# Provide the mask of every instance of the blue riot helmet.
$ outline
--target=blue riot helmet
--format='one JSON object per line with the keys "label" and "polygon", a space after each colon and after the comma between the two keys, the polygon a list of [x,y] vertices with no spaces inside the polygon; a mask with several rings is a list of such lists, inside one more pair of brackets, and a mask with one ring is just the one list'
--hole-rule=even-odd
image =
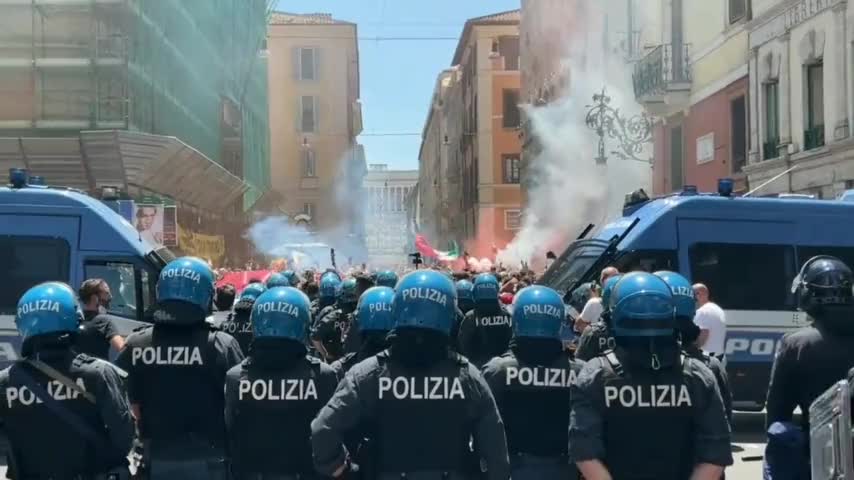
{"label": "blue riot helmet", "polygon": [[458,305],[460,309],[467,310],[473,306],[474,300],[473,292],[474,290],[474,284],[468,280],[460,280],[455,283],[458,299]]}
{"label": "blue riot helmet", "polygon": [[157,285],[157,302],[172,301],[184,302],[199,307],[205,312],[209,311],[215,290],[213,273],[207,262],[195,257],[182,257],[169,262],[161,271]]}
{"label": "blue riot helmet", "polygon": [[401,279],[396,290],[392,306],[392,312],[395,328],[404,328],[408,327],[438,331],[449,336],[453,324],[456,318],[456,289],[452,281],[441,273],[434,270],[423,269],[414,271],[408,274]]}
{"label": "blue riot helmet", "polygon": [[476,276],[473,285],[473,298],[476,303],[498,302],[498,298],[500,286],[497,278],[492,273],[483,273]]}
{"label": "blue riot helmet", "polygon": [[394,272],[390,270],[384,270],[386,271],[379,272],[376,277],[375,282],[378,286],[383,286],[391,288],[395,288],[397,284],[398,280],[398,275]]}
{"label": "blue riot helmet", "polygon": [[602,305],[605,312],[610,312],[612,305],[610,304],[611,296],[613,288],[622,277],[621,273],[610,277],[606,280],[603,286],[602,295]]}
{"label": "blue riot helmet", "polygon": [[357,291],[357,283],[355,279],[349,278],[341,283],[339,289],[337,298],[339,303],[344,304],[356,304],[358,300]]}
{"label": "blue riot helmet", "polygon": [[305,343],[307,331],[311,320],[310,314],[311,308],[309,299],[304,293],[294,287],[275,287],[264,292],[256,300],[253,306],[250,319],[252,323],[255,338],[283,338]]}
{"label": "blue riot helmet", "polygon": [[266,282],[266,287],[271,288],[287,286],[291,286],[289,281],[283,274],[279,273],[272,273],[268,278]]}
{"label": "blue riot helmet", "polygon": [[693,287],[689,280],[680,274],[672,271],[659,271],[654,274],[663,279],[671,289],[677,319],[688,320],[693,321],[696,309],[696,300],[694,294]]}
{"label": "blue riot helmet", "polygon": [[46,334],[67,332],[72,333],[78,331],[81,313],[76,294],[68,285],[58,282],[47,282],[35,286],[26,291],[18,301],[15,322],[18,330],[24,341],[35,336]]}
{"label": "blue riot helmet", "polygon": [[259,296],[267,290],[267,287],[259,283],[251,283],[246,286],[241,293],[239,300],[242,301],[256,301]]}
{"label": "blue riot helmet", "polygon": [[644,272],[633,272],[623,276],[614,287],[611,296],[612,311],[611,316],[611,324],[615,338],[626,337],[673,337],[676,326],[673,295],[667,283],[657,276]]}
{"label": "blue riot helmet", "polygon": [[515,295],[512,308],[512,324],[515,337],[548,338],[561,340],[561,327],[564,322],[565,314],[565,307],[561,297],[557,292],[550,288],[537,285],[524,288]]}
{"label": "blue riot helmet", "polygon": [[286,270],[281,273],[287,280],[289,282],[288,285],[289,286],[295,287],[299,285],[299,276],[294,271],[290,270]]}
{"label": "blue riot helmet", "polygon": [[337,297],[338,292],[341,282],[340,278],[336,274],[326,273],[321,278],[319,288],[319,299],[331,302]]}
{"label": "blue riot helmet", "polygon": [[854,291],[852,287],[854,283],[854,275],[849,267],[838,258],[830,256],[817,256],[807,260],[794,280],[792,286],[792,293],[797,294],[800,309],[815,317],[811,312],[816,312],[821,306],[847,306],[854,303]]}
{"label": "blue riot helmet", "polygon": [[394,320],[392,316],[392,305],[394,297],[394,290],[386,286],[371,287],[363,293],[359,300],[357,310],[357,327],[360,332],[373,331],[390,331],[394,325]]}

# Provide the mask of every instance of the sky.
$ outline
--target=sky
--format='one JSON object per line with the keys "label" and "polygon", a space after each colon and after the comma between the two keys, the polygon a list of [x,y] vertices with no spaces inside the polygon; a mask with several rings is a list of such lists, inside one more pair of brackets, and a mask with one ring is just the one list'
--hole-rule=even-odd
{"label": "sky", "polygon": [[[333,18],[358,23],[361,85],[361,98],[364,130],[358,141],[364,145],[368,164],[387,163],[390,169],[417,169],[421,135],[437,77],[442,70],[449,67],[465,21],[470,18],[520,8],[520,0],[278,0],[277,10],[293,13],[332,13]],[[431,37],[435,40],[382,40],[389,37]],[[411,134],[398,136],[371,135],[372,134]]]}

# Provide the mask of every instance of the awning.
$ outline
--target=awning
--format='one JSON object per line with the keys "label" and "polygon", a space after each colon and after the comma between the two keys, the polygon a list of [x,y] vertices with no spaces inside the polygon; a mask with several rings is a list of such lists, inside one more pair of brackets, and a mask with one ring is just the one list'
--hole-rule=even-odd
{"label": "awning", "polygon": [[176,200],[215,213],[224,211],[250,188],[238,177],[190,146],[175,137],[114,130],[80,132],[79,137],[59,138],[13,137],[0,138],[0,167],[5,171],[13,167],[26,168],[34,175],[42,175],[50,185],[66,186],[92,191],[104,186],[137,187],[171,197]]}

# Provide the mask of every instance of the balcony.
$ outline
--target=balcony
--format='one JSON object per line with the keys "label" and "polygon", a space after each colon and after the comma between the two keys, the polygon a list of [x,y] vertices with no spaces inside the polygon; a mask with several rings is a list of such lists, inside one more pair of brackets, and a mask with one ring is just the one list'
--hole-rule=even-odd
{"label": "balcony", "polygon": [[824,125],[817,125],[804,131],[804,150],[809,150],[819,148],[825,145],[825,136]]}
{"label": "balcony", "polygon": [[633,83],[636,100],[643,105],[652,115],[662,115],[674,111],[682,109],[688,105],[691,87],[691,66],[689,54],[690,44],[663,44],[654,48],[635,64],[633,76]]}

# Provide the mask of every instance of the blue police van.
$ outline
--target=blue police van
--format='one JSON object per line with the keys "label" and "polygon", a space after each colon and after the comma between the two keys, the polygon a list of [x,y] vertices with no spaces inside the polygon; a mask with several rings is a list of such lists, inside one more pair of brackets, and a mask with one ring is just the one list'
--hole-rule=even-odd
{"label": "blue police van", "polygon": [[736,408],[747,410],[761,410],[764,406],[771,365],[781,335],[808,324],[807,314],[798,311],[791,284],[801,265],[812,256],[823,254],[837,256],[854,268],[854,203],[796,198],[759,198],[730,196],[731,189],[723,188],[719,194],[701,194],[691,187],[680,193],[655,199],[649,199],[642,190],[627,196],[621,217],[587,238],[591,226],[557,259],[540,281],[569,296],[584,282],[596,280],[602,268],[611,264],[623,271],[643,270],[647,271],[670,270],[679,272],[694,283],[704,283],[709,287],[712,300],[725,310],[727,319],[726,360]]}
{"label": "blue police van", "polygon": [[0,188],[0,278],[4,279],[0,291],[0,369],[19,357],[20,340],[13,322],[18,298],[29,288],[44,281],[63,281],[76,290],[86,278],[101,278],[109,283],[113,298],[108,313],[112,314],[120,334],[126,335],[144,322],[147,310],[154,304],[156,280],[163,266],[174,257],[168,249],[149,244],[130,223],[100,200],[73,189],[47,187],[36,177],[28,177],[24,170],[11,169],[9,186]]}

